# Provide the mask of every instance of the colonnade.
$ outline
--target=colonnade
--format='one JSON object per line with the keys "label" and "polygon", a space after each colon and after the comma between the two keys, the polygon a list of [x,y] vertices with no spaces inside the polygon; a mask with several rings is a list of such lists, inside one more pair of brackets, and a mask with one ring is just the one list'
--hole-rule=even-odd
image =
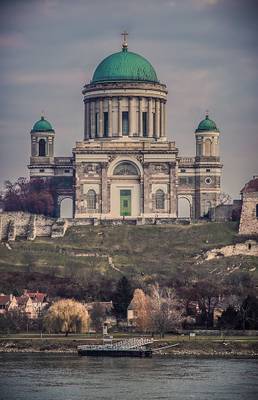
{"label": "colonnade", "polygon": [[[131,96],[113,96],[111,97],[99,97],[91,99],[85,99],[85,123],[84,130],[85,134],[84,139],[110,137],[120,137],[124,136],[135,137],[143,137],[158,138],[166,136],[166,104],[165,100],[159,98]],[[124,129],[124,122],[126,123],[127,129]]]}

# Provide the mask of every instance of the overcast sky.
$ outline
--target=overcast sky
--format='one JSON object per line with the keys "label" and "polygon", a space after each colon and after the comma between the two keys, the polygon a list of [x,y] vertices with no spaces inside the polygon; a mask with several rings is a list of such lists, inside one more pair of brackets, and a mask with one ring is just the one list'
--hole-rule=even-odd
{"label": "overcast sky", "polygon": [[125,28],[129,33],[129,50],[139,53],[148,59],[154,67],[160,81],[168,86],[168,137],[176,141],[181,156],[193,156],[195,151],[194,131],[207,109],[221,131],[221,157],[224,165],[222,189],[237,199],[242,185],[258,172],[258,35],[257,28],[258,0],[54,0],[0,0],[0,132],[1,136],[0,171],[0,182],[28,175],[27,167],[30,153],[30,131],[35,121],[39,119],[42,110],[56,131],[56,155],[70,155],[75,142],[83,138],[83,106],[81,90],[85,83],[89,82],[98,63],[109,54],[121,50],[121,33]]}

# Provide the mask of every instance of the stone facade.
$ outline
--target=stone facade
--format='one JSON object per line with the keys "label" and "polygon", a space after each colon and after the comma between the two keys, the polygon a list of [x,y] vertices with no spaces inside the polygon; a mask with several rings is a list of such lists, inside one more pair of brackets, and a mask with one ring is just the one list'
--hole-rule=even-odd
{"label": "stone facade", "polygon": [[[221,164],[219,154],[219,146],[220,134],[215,124],[208,117],[200,123],[195,133],[196,143],[196,157],[181,157],[174,141],[167,140],[166,116],[167,112],[167,87],[155,79],[151,82],[143,76],[137,80],[129,79],[93,80],[83,87],[84,115],[84,139],[75,144],[72,157],[54,157],[54,131],[49,123],[51,130],[38,131],[37,127],[42,127],[42,120],[37,122],[31,132],[32,151],[29,168],[31,179],[42,178],[50,181],[57,189],[55,204],[56,216],[60,216],[60,203],[67,197],[73,200],[73,218],[78,219],[94,219],[161,218],[173,219],[179,217],[179,206],[181,201],[187,201],[190,218],[197,219],[204,216],[211,208],[217,205],[220,191]],[[135,54],[127,52],[127,44],[123,43],[123,52],[114,54],[115,59],[119,55],[119,64],[114,66],[115,74],[120,67],[123,59],[127,60],[131,57],[135,60],[146,63],[140,56],[135,58]],[[136,70],[132,61],[130,76],[134,77],[142,69]],[[45,141],[44,149],[40,148],[40,140]],[[103,71],[102,62],[96,71]],[[128,71],[128,63],[121,74]],[[105,73],[110,74],[110,61],[109,68]]]}

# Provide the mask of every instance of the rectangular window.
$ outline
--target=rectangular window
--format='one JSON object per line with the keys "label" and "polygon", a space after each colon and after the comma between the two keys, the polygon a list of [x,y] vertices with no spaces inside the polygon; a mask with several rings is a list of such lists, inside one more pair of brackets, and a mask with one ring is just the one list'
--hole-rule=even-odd
{"label": "rectangular window", "polygon": [[206,172],[210,172],[210,169],[206,169]]}
{"label": "rectangular window", "polygon": [[108,135],[108,120],[109,122],[108,117],[108,112],[104,112],[103,115],[104,113],[104,136],[107,137]]}
{"label": "rectangular window", "polygon": [[129,130],[128,113],[127,111],[123,111],[122,114],[122,134],[126,136],[127,134],[128,136]]}
{"label": "rectangular window", "polygon": [[142,112],[142,122],[143,136],[146,137],[147,137],[147,112]]}
{"label": "rectangular window", "polygon": [[45,172],[45,169],[40,169],[39,172],[41,173]]}
{"label": "rectangular window", "polygon": [[258,218],[258,204],[256,204],[256,218]]}
{"label": "rectangular window", "polygon": [[70,173],[70,170],[69,169],[65,169],[64,172],[66,173]]}
{"label": "rectangular window", "polygon": [[155,126],[156,122],[156,115],[157,114],[153,113],[153,136],[155,136],[156,132],[155,128],[156,124]]}

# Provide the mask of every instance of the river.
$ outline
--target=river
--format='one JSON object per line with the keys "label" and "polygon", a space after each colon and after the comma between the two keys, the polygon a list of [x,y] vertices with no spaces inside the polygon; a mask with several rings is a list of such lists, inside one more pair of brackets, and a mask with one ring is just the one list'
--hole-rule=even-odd
{"label": "river", "polygon": [[124,358],[101,358],[79,357],[73,354],[7,353],[0,355],[0,400],[129,400],[161,400],[165,399],[174,400],[254,400],[258,399],[258,360],[230,359],[206,359],[154,357],[150,359]]}

